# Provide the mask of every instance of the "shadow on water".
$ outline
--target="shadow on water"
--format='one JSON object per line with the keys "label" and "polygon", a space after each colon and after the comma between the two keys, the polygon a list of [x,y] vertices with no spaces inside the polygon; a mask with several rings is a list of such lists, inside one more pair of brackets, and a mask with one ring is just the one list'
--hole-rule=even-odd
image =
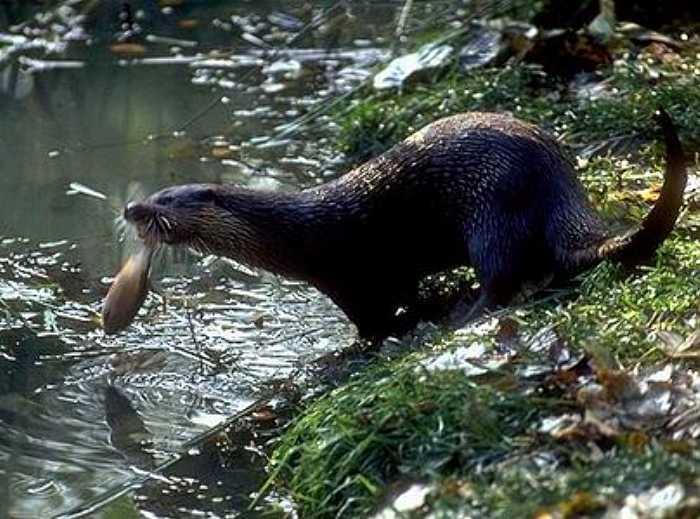
{"label": "shadow on water", "polygon": [[[237,439],[226,452],[224,435],[214,435],[198,452],[181,450],[203,433],[250,405],[272,380],[291,376],[306,361],[350,343],[355,331],[328,300],[304,285],[253,272],[223,260],[186,256],[165,256],[154,274],[156,284],[134,326],[116,338],[106,338],[99,329],[99,309],[111,275],[117,270],[129,241],[119,243],[114,227],[115,212],[136,192],[147,193],[168,184],[190,182],[231,182],[282,189],[298,189],[337,175],[340,162],[326,142],[330,127],[285,133],[285,126],[319,103],[347,92],[367,77],[369,68],[386,57],[399,4],[360,2],[335,7],[329,2],[234,2],[212,1],[154,2],[96,2],[92,1],[0,2],[0,303],[0,516],[45,518],[80,506],[159,466],[159,475],[132,497],[140,508],[165,517],[185,516],[195,508],[218,514],[243,506],[264,477],[261,453],[240,447],[262,441],[245,427],[232,431]],[[65,195],[74,181],[106,194],[106,199]]]}

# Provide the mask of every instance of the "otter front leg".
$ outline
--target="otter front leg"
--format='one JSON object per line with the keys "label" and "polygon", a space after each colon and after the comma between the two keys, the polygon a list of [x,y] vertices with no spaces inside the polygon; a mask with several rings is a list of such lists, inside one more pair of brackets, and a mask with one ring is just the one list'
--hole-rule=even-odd
{"label": "otter front leg", "polygon": [[366,303],[362,308],[351,312],[345,310],[346,314],[352,322],[356,325],[360,338],[374,342],[380,341],[389,336],[398,332],[398,328],[404,328],[399,325],[401,321],[400,316],[396,316],[396,307],[388,304],[382,305],[374,303]]}
{"label": "otter front leg", "polygon": [[418,316],[409,309],[403,308],[399,303],[394,300],[386,300],[382,302],[375,302],[365,305],[360,315],[350,319],[356,324],[361,338],[373,341],[380,341],[390,336],[401,336],[410,331],[418,323]]}
{"label": "otter front leg", "polygon": [[415,300],[417,288],[417,283],[411,288],[404,284],[390,283],[383,281],[377,280],[354,285],[353,289],[331,296],[334,301],[357,327],[359,336],[363,339],[368,339],[372,341],[379,341],[391,335],[402,335],[411,329],[417,322],[413,313],[399,311],[407,302]]}

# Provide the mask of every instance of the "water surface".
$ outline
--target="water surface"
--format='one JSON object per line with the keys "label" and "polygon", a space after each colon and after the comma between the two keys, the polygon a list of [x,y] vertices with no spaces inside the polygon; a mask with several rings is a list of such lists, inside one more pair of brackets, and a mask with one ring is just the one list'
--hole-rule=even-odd
{"label": "water surface", "polygon": [[[96,320],[108,283],[129,251],[129,240],[120,242],[114,223],[120,207],[128,200],[170,184],[189,182],[231,182],[274,189],[297,189],[320,183],[343,172],[342,159],[328,142],[334,129],[322,115],[309,117],[301,132],[289,124],[358,85],[387,56],[400,3],[353,2],[338,8],[327,2],[182,2],[179,7],[155,8],[155,2],[103,2],[63,1],[39,8],[29,3],[2,3],[0,16],[0,234],[0,516],[45,518],[77,507],[166,460],[186,442],[252,402],[269,381],[293,375],[298,367],[326,351],[342,348],[354,340],[354,329],[327,299],[303,284],[287,281],[214,258],[165,255],[155,264],[155,288],[132,328],[115,338],[104,337]],[[247,494],[258,482],[241,485],[241,469],[218,472],[212,465],[210,477],[221,485]],[[164,498],[143,506],[159,515],[186,516],[192,504]],[[210,500],[204,509],[223,515],[235,498],[235,490],[217,500]],[[105,199],[66,193],[77,182],[105,195]]]}

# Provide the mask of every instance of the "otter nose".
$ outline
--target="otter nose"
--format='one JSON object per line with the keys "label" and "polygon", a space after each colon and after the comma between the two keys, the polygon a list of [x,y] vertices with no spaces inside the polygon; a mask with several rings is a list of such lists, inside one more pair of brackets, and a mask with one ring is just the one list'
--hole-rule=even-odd
{"label": "otter nose", "polygon": [[129,202],[125,207],[123,213],[124,219],[131,222],[135,222],[142,219],[146,217],[150,214],[150,210],[141,203],[133,202]]}

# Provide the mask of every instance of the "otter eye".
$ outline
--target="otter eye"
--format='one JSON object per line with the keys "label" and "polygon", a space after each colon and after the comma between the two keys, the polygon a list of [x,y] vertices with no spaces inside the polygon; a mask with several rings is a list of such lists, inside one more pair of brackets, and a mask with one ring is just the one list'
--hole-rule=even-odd
{"label": "otter eye", "polygon": [[166,189],[152,196],[153,203],[164,206],[168,206],[172,204],[174,200],[174,195],[173,197],[172,189]]}

